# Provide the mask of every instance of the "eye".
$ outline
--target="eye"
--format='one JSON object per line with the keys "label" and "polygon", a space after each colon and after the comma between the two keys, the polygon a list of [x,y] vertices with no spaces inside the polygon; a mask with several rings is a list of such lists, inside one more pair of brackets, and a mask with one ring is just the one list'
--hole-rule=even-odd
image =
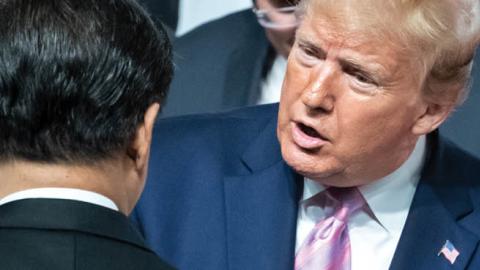
{"label": "eye", "polygon": [[309,56],[310,57],[316,57],[316,53],[315,51],[311,49],[306,47],[303,47],[301,48],[305,55]]}
{"label": "eye", "polygon": [[361,70],[362,69],[355,67],[348,66],[344,67],[344,72],[349,76],[354,79],[355,83],[361,86],[378,86],[378,85],[377,81],[373,78],[373,76],[365,71]]}
{"label": "eye", "polygon": [[364,74],[360,73],[357,72],[350,75],[352,76],[359,82],[365,84],[377,85],[375,81],[371,78],[368,76]]}
{"label": "eye", "polygon": [[306,66],[311,66],[316,65],[316,64],[320,58],[318,53],[316,49],[304,44],[299,43],[301,44],[298,44],[297,57],[300,63]]}
{"label": "eye", "polygon": [[366,71],[360,69],[356,67],[345,67],[344,72],[349,79],[351,89],[356,92],[364,94],[371,95],[375,94],[380,88],[378,81],[374,79],[374,76]]}

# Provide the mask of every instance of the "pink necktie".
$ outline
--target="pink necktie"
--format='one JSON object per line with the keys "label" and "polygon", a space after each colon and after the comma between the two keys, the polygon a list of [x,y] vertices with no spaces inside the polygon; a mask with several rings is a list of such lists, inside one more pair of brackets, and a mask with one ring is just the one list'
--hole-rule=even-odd
{"label": "pink necktie", "polygon": [[300,248],[295,259],[295,270],[351,270],[351,259],[350,242],[347,227],[347,223],[349,216],[362,207],[366,203],[357,188],[333,188],[333,187],[318,195],[324,196],[326,203],[332,205],[334,210],[332,215],[318,222],[312,230]]}

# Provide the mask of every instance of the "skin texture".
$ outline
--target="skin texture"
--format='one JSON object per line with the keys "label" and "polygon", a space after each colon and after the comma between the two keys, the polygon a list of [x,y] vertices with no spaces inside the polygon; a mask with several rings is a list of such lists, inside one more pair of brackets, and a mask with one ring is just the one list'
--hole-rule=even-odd
{"label": "skin texture", "polygon": [[[265,28],[265,32],[268,39],[274,48],[277,53],[287,58],[290,51],[292,47],[294,42],[295,32],[296,28],[294,27],[283,29],[275,29]],[[269,10],[277,8],[276,6],[272,4],[269,0],[257,0],[256,3],[257,8],[263,10]]]}
{"label": "skin texture", "polygon": [[[277,131],[283,156],[286,162],[301,174],[325,185],[342,187],[364,185],[385,176],[397,169],[408,157],[412,151],[419,136],[433,131],[445,118],[449,112],[449,108],[427,102],[421,91],[425,74],[418,64],[412,63],[387,43],[377,40],[370,40],[366,37],[355,37],[339,32],[341,28],[318,16],[313,12],[315,19],[307,15],[298,29],[295,43],[290,55],[285,79],[282,90]],[[312,138],[301,124],[315,130]]]}

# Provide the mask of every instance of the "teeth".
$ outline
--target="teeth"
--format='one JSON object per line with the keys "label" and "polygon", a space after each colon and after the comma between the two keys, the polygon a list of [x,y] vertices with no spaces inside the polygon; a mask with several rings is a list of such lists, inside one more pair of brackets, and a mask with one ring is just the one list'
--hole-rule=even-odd
{"label": "teeth", "polygon": [[303,132],[309,136],[316,138],[320,138],[321,136],[312,128],[300,123],[299,126],[299,127]]}

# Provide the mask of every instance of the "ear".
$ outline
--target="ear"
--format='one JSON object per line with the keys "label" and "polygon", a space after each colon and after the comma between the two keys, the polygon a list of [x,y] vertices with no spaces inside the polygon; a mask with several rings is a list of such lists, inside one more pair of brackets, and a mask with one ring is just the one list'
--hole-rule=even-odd
{"label": "ear", "polygon": [[450,105],[443,104],[431,103],[426,106],[421,114],[417,119],[412,128],[412,133],[419,136],[427,134],[433,131],[439,127],[447,118],[453,109],[453,105],[449,104]]}
{"label": "ear", "polygon": [[134,137],[129,148],[129,155],[131,159],[135,162],[135,166],[137,170],[142,172],[145,170],[148,163],[149,154],[154,124],[159,111],[160,106],[158,103],[154,103],[147,108],[144,117],[144,122],[138,126]]}

